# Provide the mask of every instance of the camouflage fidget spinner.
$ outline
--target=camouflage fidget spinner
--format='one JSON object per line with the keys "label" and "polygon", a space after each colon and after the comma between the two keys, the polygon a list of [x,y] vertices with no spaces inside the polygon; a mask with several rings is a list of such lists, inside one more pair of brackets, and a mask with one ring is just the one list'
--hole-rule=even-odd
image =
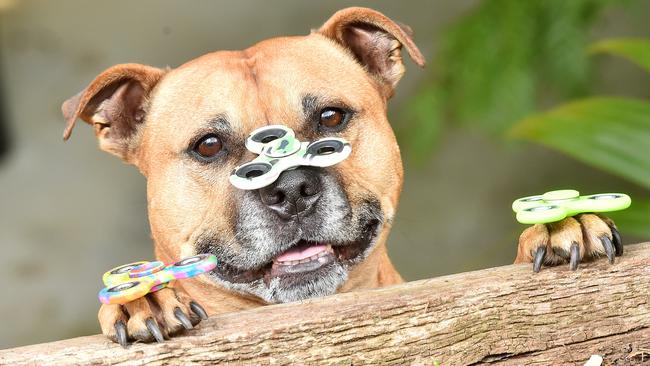
{"label": "camouflage fidget spinner", "polygon": [[237,167],[231,175],[229,180],[235,187],[245,190],[252,190],[264,187],[274,182],[283,171],[292,169],[301,166],[327,167],[339,163],[348,157],[351,152],[351,146],[345,139],[330,137],[311,142],[302,142],[295,138],[294,131],[290,128],[280,125],[272,125],[257,129],[250,134],[246,141],[246,149],[260,155],[252,161]]}
{"label": "camouflage fidget spinner", "polygon": [[620,193],[608,193],[580,196],[578,191],[574,190],[557,190],[538,195],[521,198],[513,202],[512,208],[516,215],[517,221],[524,224],[539,224],[559,221],[567,217],[575,216],[580,213],[594,213],[616,211],[625,209],[629,207],[631,203],[631,198],[627,195]]}
{"label": "camouflage fidget spinner", "polygon": [[188,278],[210,271],[217,266],[217,258],[212,254],[200,254],[185,258],[173,264],[166,265],[159,261],[148,262],[142,261],[119,266],[108,271],[103,276],[103,281],[106,287],[99,292],[99,299],[102,304],[123,304],[144,296],[149,293],[157,291],[165,287],[173,280]]}

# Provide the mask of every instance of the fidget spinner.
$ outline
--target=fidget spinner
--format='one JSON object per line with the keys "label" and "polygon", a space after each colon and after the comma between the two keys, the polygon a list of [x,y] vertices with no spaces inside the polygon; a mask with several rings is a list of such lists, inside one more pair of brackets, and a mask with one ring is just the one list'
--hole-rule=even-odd
{"label": "fidget spinner", "polygon": [[578,191],[574,190],[557,190],[538,195],[521,198],[513,202],[512,208],[516,213],[517,221],[524,224],[537,224],[555,222],[581,213],[596,212],[606,212],[622,210],[628,208],[631,203],[631,199],[628,195],[619,193],[606,193],[580,196]]}
{"label": "fidget spinner", "polygon": [[124,304],[166,287],[171,281],[193,277],[203,273],[208,272],[215,268],[217,264],[216,256],[209,254],[201,254],[185,258],[175,263],[166,265],[160,261],[147,262],[141,261],[119,266],[108,271],[103,276],[103,281],[106,287],[99,292],[99,299],[102,304]]}
{"label": "fidget spinner", "polygon": [[339,163],[348,157],[351,152],[351,146],[345,139],[330,137],[311,142],[302,142],[295,138],[294,131],[290,128],[280,125],[272,125],[257,129],[250,134],[246,141],[246,148],[259,156],[250,162],[237,167],[230,176],[230,181],[235,187],[245,190],[252,190],[264,187],[274,182],[283,171],[293,169],[299,166],[327,167]]}

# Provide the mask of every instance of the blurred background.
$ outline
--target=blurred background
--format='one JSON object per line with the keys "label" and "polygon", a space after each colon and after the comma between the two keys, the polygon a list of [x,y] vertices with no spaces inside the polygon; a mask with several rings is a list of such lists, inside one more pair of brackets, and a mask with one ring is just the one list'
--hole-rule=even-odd
{"label": "blurred background", "polygon": [[62,143],[63,120],[60,113],[60,103],[86,86],[102,70],[117,63],[132,62],[174,67],[212,50],[244,48],[272,36],[307,34],[340,8],[355,5],[372,7],[414,28],[415,40],[429,61],[424,71],[407,61],[407,72],[391,102],[389,113],[404,153],[406,177],[400,208],[388,248],[401,274],[412,280],[512,263],[516,252],[517,238],[524,226],[515,221],[509,204],[519,197],[561,188],[575,188],[584,193],[623,191],[633,196],[633,207],[615,216],[627,243],[650,239],[650,31],[650,2],[641,0],[518,0],[356,1],[307,2],[303,1],[129,1],[91,2],[82,0],[38,1],[0,0],[0,291],[0,349],[100,332],[96,317],[101,274],[112,266],[153,257],[146,214],[145,183],[137,170],[98,150],[91,128],[81,123],[70,142]]}

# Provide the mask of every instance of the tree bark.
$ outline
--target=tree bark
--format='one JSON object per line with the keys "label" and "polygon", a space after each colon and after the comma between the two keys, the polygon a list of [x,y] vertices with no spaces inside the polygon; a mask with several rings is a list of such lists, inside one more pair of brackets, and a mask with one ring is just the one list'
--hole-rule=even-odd
{"label": "tree bark", "polygon": [[101,336],[90,336],[0,351],[0,364],[106,364],[139,365],[144,363],[211,365],[217,363],[292,365],[318,364],[331,365],[385,364],[390,365],[433,365],[435,360],[442,365],[583,365],[593,353],[603,356],[606,365],[650,365],[650,243],[626,246],[626,253],[612,266],[604,259],[581,265],[576,272],[569,271],[568,265],[544,269],[535,275],[530,265],[512,265],[418,281],[381,289],[342,294],[305,302],[269,306],[247,311],[220,315],[203,322],[198,328],[162,344],[135,344],[125,350]]}

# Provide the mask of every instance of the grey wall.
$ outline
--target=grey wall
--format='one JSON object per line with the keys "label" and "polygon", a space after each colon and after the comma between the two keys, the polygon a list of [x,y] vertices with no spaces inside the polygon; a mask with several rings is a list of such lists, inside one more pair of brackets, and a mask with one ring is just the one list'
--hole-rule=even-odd
{"label": "grey wall", "polygon": [[[116,63],[135,62],[174,67],[201,54],[218,49],[240,49],[270,36],[305,33],[324,22],[334,11],[354,3],[343,1],[318,2],[296,1],[186,1],[16,1],[0,0],[0,61],[6,120],[11,136],[11,151],[0,164],[0,339],[0,348],[99,332],[96,316],[101,273],[113,266],[135,260],[152,258],[146,211],[144,179],[133,168],[98,150],[90,127],[80,123],[69,143],[61,142],[63,123],[59,110],[61,102],[87,85],[100,71]],[[405,190],[389,248],[396,264],[409,280],[509,263],[515,256],[517,234],[523,228],[515,223],[508,207],[513,198],[558,186],[580,186],[587,191],[639,189],[542,148],[504,146],[466,130],[450,129],[432,161],[423,167],[407,166]],[[424,55],[432,55],[441,29],[471,7],[476,1],[403,1],[359,2],[353,4],[370,6],[412,26]],[[646,25],[650,7],[645,5],[635,17],[619,11],[610,14],[594,36],[616,34],[649,34]],[[622,77],[601,80],[599,88],[648,96],[648,81],[639,70],[620,63],[604,64],[604,69],[623,70]],[[411,95],[426,73],[409,64],[407,73],[391,106],[395,110]]]}

